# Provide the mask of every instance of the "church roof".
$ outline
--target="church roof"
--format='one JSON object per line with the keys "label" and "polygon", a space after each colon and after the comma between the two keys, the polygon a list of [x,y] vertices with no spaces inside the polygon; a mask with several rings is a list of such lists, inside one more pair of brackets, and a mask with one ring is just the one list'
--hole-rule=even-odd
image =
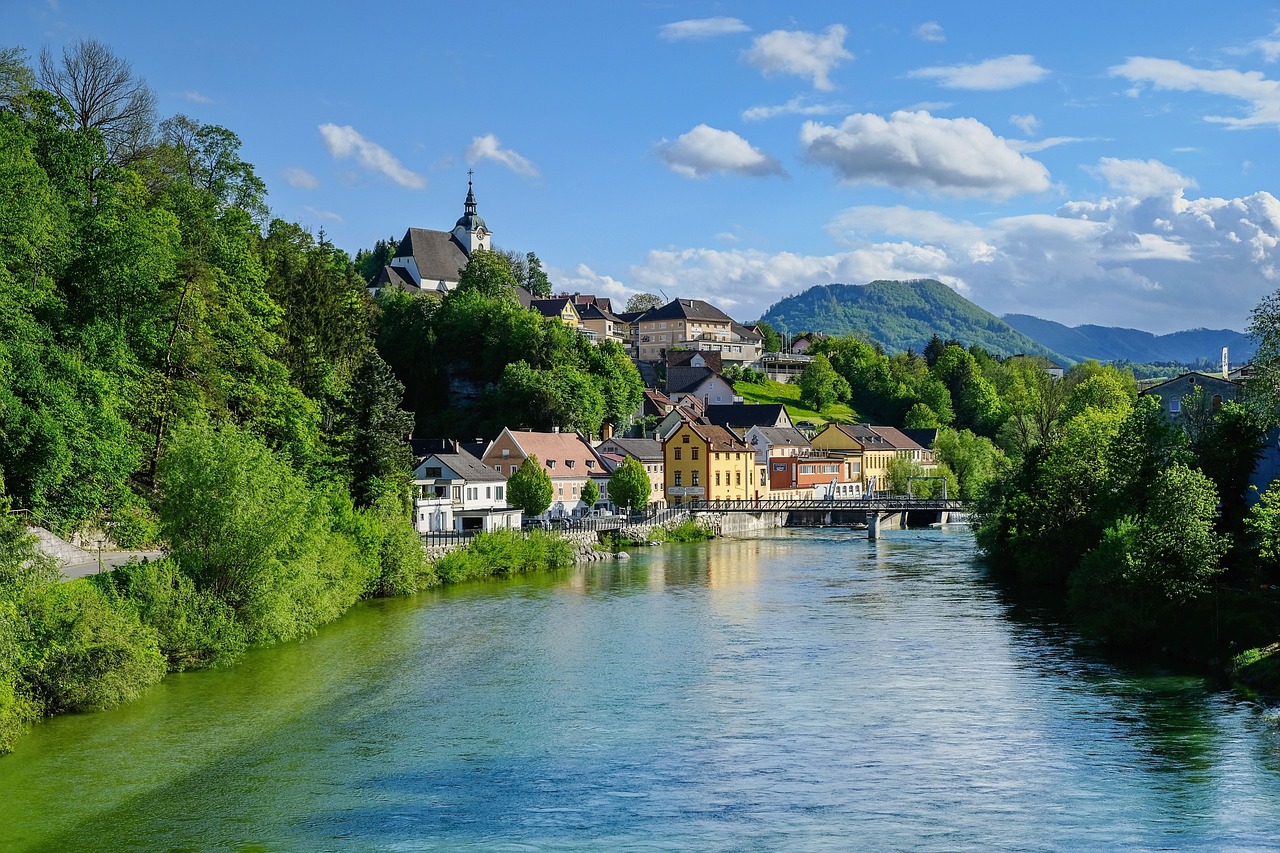
{"label": "church roof", "polygon": [[396,250],[396,258],[413,257],[422,280],[429,283],[427,289],[433,289],[435,281],[459,282],[461,269],[467,265],[469,257],[464,248],[451,233],[419,228],[409,228]]}
{"label": "church roof", "polygon": [[418,292],[420,288],[414,282],[407,272],[403,268],[388,266],[383,266],[370,286],[377,289],[392,288],[397,288],[411,292]]}

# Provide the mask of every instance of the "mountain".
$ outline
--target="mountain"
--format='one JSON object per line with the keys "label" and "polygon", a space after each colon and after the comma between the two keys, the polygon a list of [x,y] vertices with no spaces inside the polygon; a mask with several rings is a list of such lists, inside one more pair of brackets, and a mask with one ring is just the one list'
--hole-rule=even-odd
{"label": "mountain", "polygon": [[1220,361],[1222,347],[1228,347],[1231,362],[1239,362],[1251,359],[1257,347],[1245,334],[1230,330],[1212,330],[1202,328],[1160,335],[1133,329],[1087,325],[1072,327],[1026,315],[1008,314],[1002,319],[1013,328],[1035,339],[1045,346],[1071,360],[1096,359],[1100,361],[1125,360],[1137,363],[1176,362],[1189,365],[1204,359],[1214,364]]}
{"label": "mountain", "polygon": [[891,353],[911,348],[921,352],[935,334],[944,340],[954,338],[967,346],[976,344],[997,355],[1031,354],[1042,355],[1059,362],[1064,360],[1054,350],[962,297],[952,289],[935,280],[877,281],[865,285],[835,284],[815,286],[800,294],[783,299],[769,308],[761,319],[782,332],[816,331],[834,335],[857,333],[880,343]]}

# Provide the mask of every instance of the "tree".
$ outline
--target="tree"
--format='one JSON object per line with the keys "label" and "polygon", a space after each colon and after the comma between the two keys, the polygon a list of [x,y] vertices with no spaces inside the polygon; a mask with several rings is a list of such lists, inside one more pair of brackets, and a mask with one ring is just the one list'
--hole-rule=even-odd
{"label": "tree", "polygon": [[908,411],[903,420],[904,427],[910,429],[933,429],[941,426],[937,416],[930,407],[923,403],[916,403]]}
{"label": "tree", "polygon": [[414,425],[414,415],[399,408],[405,388],[375,350],[368,350],[354,379],[351,418],[352,423],[350,465],[353,496],[358,507],[369,507],[385,491],[399,493],[412,466],[412,456],[408,441]]}
{"label": "tree", "polygon": [[616,506],[628,507],[633,510],[642,510],[649,504],[652,491],[652,485],[648,473],[642,463],[634,457],[628,455],[609,478],[609,493],[611,502]]}
{"label": "tree", "polygon": [[46,46],[40,57],[40,81],[42,86],[69,102],[76,129],[97,131],[102,135],[110,162],[123,165],[140,156],[150,141],[154,128],[156,113],[156,97],[143,79],[134,77],[130,63],[115,54],[103,43],[91,38],[81,38],[64,47],[59,61]]}
{"label": "tree", "polygon": [[474,291],[491,298],[515,301],[515,288],[519,284],[508,263],[501,254],[491,251],[482,250],[474,253],[461,273],[459,282],[456,292]]}
{"label": "tree", "polygon": [[536,456],[530,454],[522,463],[515,473],[511,474],[507,482],[507,501],[510,505],[520,508],[525,516],[530,517],[538,516],[545,512],[552,502],[553,488],[550,476],[541,466]]}
{"label": "tree", "polygon": [[534,296],[546,298],[551,296],[552,286],[538,256],[532,252],[528,252],[525,259],[525,272],[526,276],[523,284]]}
{"label": "tree", "polygon": [[592,480],[588,479],[582,488],[580,496],[581,499],[588,509],[592,508],[596,504],[600,497],[600,490],[597,484]]}
{"label": "tree", "polygon": [[988,485],[1007,469],[1007,461],[1003,453],[990,440],[966,430],[959,431],[943,428],[934,444],[934,450],[939,459],[955,472],[959,482],[959,497],[965,500],[976,500],[984,493]]}
{"label": "tree", "polygon": [[0,48],[0,109],[21,110],[29,94],[35,88],[35,75],[26,60],[26,51],[18,46],[9,48]]}
{"label": "tree", "polygon": [[762,320],[756,323],[755,327],[762,337],[762,344],[763,352],[780,352],[782,348],[782,336],[768,323]]}
{"label": "tree", "polygon": [[806,366],[798,382],[801,392],[801,402],[818,412],[836,402],[849,400],[851,392],[849,382],[834,370],[826,355],[819,353],[810,364]]}
{"label": "tree", "polygon": [[661,297],[651,293],[641,292],[632,295],[627,302],[624,313],[632,313],[648,311],[655,308],[661,307],[664,303]]}

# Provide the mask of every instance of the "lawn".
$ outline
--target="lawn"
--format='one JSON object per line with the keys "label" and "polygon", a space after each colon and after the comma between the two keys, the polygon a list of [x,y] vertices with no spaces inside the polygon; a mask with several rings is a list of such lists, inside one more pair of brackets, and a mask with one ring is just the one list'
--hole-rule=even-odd
{"label": "lawn", "polygon": [[855,411],[846,404],[839,403],[831,405],[818,412],[800,405],[800,386],[767,380],[762,383],[738,381],[734,383],[734,393],[742,396],[745,403],[774,404],[784,404],[793,422],[810,421],[820,425],[829,421],[852,423],[858,422],[858,417]]}

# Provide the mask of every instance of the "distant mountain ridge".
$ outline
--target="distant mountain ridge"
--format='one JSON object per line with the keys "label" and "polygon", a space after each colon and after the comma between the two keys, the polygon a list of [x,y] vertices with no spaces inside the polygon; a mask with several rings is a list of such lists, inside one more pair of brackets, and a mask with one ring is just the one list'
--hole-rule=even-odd
{"label": "distant mountain ridge", "polygon": [[819,285],[775,303],[761,318],[779,331],[791,333],[814,331],[834,335],[860,334],[878,342],[891,352],[913,349],[921,352],[935,334],[944,340],[955,339],[967,345],[978,345],[996,355],[1035,354],[1059,361],[1064,360],[1055,350],[964,298],[941,282],[927,279],[911,281],[876,281],[865,285],[839,284]]}
{"label": "distant mountain ridge", "polygon": [[1048,348],[1073,361],[1093,358],[1102,361],[1125,360],[1138,363],[1175,362],[1186,364],[1207,360],[1215,364],[1220,360],[1222,347],[1228,347],[1230,360],[1235,363],[1252,359],[1257,347],[1246,334],[1230,330],[1214,330],[1201,328],[1160,335],[1134,329],[1088,325],[1069,327],[1059,323],[1021,314],[1006,314],[1002,319],[1013,328],[1035,339]]}

